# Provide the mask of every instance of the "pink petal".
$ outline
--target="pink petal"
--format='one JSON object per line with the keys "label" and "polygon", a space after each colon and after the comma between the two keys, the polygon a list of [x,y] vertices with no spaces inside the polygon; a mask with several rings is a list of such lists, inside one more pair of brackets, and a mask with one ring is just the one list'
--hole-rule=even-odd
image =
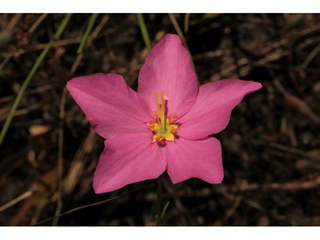
{"label": "pink petal", "polygon": [[138,93],[142,95],[149,104],[152,111],[157,110],[155,102],[155,93],[157,92],[160,96],[162,90],[168,100],[167,103],[167,110],[168,108],[167,116],[174,113],[181,117],[187,112],[188,112],[193,105],[198,91],[196,75],[195,74],[191,64],[189,52],[183,46],[180,39],[177,35],[167,34],[160,42],[153,47],[146,59],[145,63],[140,72],[139,77],[139,82]]}
{"label": "pink petal", "polygon": [[117,138],[111,139],[105,141],[105,148],[100,157],[99,162],[94,175],[93,182],[93,186],[96,193],[101,193],[113,191],[129,184],[159,177],[165,170],[167,165],[166,154],[166,149],[156,144],[152,144],[152,133],[147,134],[135,134],[125,135]]}
{"label": "pink petal", "polygon": [[177,139],[173,142],[167,142],[166,144],[168,160],[167,172],[171,179],[174,184],[185,180],[191,178],[199,178],[207,182],[212,183],[221,183],[224,175],[223,171],[222,158],[222,153],[220,141],[212,137],[208,137],[201,140],[189,140],[181,138]]}
{"label": "pink petal", "polygon": [[88,76],[75,78],[68,82],[67,87],[72,96],[84,112],[90,121],[92,128],[101,136],[105,138],[112,138],[132,133],[149,133],[150,131],[146,123],[155,119],[150,108],[143,98],[129,87],[121,75],[113,74],[97,74]]}
{"label": "pink petal", "polygon": [[257,90],[263,87],[261,84],[256,82],[233,79],[235,80],[228,79],[213,82],[203,85],[199,88],[199,92],[195,103],[191,110],[184,116],[177,121],[181,124],[178,129],[178,135],[190,139],[200,139],[212,134],[220,132],[228,125],[233,108],[240,103],[244,96]]}

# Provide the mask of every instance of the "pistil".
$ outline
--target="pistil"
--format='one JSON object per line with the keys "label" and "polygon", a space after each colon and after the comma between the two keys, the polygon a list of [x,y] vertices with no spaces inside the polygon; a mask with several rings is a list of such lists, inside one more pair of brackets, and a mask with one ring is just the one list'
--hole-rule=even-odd
{"label": "pistil", "polygon": [[153,114],[155,116],[157,123],[152,122],[147,124],[154,133],[153,140],[153,142],[158,142],[162,140],[174,141],[174,135],[176,135],[179,124],[171,124],[171,119],[177,120],[178,116],[175,114],[170,114],[169,119],[165,114],[165,102],[166,100],[164,96],[164,92],[162,90],[161,95],[161,106],[159,103],[159,97],[157,93],[155,93],[156,98],[155,101],[157,108],[158,111],[154,111]]}

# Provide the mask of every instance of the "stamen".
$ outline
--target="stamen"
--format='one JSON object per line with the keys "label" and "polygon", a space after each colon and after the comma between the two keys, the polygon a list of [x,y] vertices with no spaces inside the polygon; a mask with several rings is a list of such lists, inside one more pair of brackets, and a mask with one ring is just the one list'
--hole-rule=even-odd
{"label": "stamen", "polygon": [[161,116],[162,126],[165,131],[166,129],[166,118],[164,109],[165,105],[164,92],[165,91],[161,91],[161,114],[160,118]]}
{"label": "stamen", "polygon": [[177,132],[176,128],[172,127],[171,126],[171,130],[173,134],[177,134]]}
{"label": "stamen", "polygon": [[165,102],[164,95],[164,91],[162,91],[161,94],[161,99],[162,101],[161,108],[163,115],[164,113]]}
{"label": "stamen", "polygon": [[154,111],[153,114],[157,119],[158,117],[158,112],[156,111]]}
{"label": "stamen", "polygon": [[168,100],[164,95],[164,91],[161,91],[161,106],[159,103],[159,96],[156,92],[155,94],[155,98],[156,96],[155,102],[157,106],[158,111],[154,111],[153,114],[157,120],[157,124],[156,122],[152,122],[148,123],[147,124],[154,134],[152,143],[162,141],[160,140],[174,141],[177,130],[179,124],[175,123],[171,124],[171,119],[177,120],[178,118],[179,117],[175,114],[170,114],[169,118],[166,116],[165,111],[165,104]]}
{"label": "stamen", "polygon": [[155,139],[157,142],[161,140],[163,137],[162,135],[157,135],[159,136],[155,137]]}
{"label": "stamen", "polygon": [[[162,128],[165,129],[164,116],[164,112],[160,107],[158,97],[159,97],[157,93],[155,93],[156,99],[155,99],[159,115],[160,115],[160,121],[162,125]],[[161,100],[163,99],[163,94],[161,94],[162,99]]]}
{"label": "stamen", "polygon": [[178,116],[175,114],[170,114],[169,119],[170,121],[172,117],[175,121],[176,120],[178,119]]}
{"label": "stamen", "polygon": [[156,118],[159,125],[160,125],[160,120],[158,116],[158,112],[156,111],[154,111],[153,114]]}
{"label": "stamen", "polygon": [[158,112],[160,116],[160,119],[162,114],[161,109],[159,104],[158,97],[159,97],[157,93],[155,93],[156,98],[155,99],[156,104],[158,111]]}

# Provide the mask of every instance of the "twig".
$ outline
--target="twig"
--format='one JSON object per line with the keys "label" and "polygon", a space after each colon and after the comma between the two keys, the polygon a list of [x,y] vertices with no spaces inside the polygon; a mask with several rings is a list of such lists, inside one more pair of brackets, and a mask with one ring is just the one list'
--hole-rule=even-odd
{"label": "twig", "polygon": [[306,153],[303,151],[296,149],[297,148],[292,148],[275,143],[269,143],[269,145],[270,147],[278,149],[284,151],[299,155],[305,157],[306,157],[313,160],[320,161],[320,157],[316,155]]}
{"label": "twig", "polygon": [[[289,70],[289,78],[294,87],[299,94],[303,97],[306,102],[308,101],[307,95],[304,90],[300,87],[296,79],[295,74],[294,72]],[[289,65],[292,65],[293,63],[293,49],[290,49],[289,52],[288,57],[288,61]]]}
{"label": "twig", "polygon": [[[17,52],[20,56],[21,55],[34,51],[42,50],[46,48],[47,44],[44,43],[43,45],[42,43],[34,46],[30,46],[30,48],[26,49],[21,49],[17,50]],[[72,44],[77,44],[81,42],[82,38],[80,37],[77,37],[68,39],[60,40],[59,44],[60,46],[64,46]],[[1,53],[0,56],[3,56],[1,57],[8,55],[8,53]]]}
{"label": "twig", "polygon": [[[29,90],[25,92],[25,96],[28,96],[32,94],[44,92],[44,91],[52,89],[54,87],[51,85],[45,85],[38,87],[39,88]],[[7,97],[0,98],[0,104],[6,102],[12,101],[14,98],[15,97],[11,95],[9,96],[5,96]]]}
{"label": "twig", "polygon": [[[92,43],[92,40],[95,39],[103,27],[108,21],[110,17],[109,15],[105,15],[99,24],[88,38],[87,42],[85,46],[85,50],[89,48]],[[70,71],[71,74],[73,75],[75,72],[83,57],[83,53],[82,53],[78,55]]]}
{"label": "twig", "polygon": [[301,66],[302,69],[306,69],[309,64],[311,61],[316,55],[319,51],[319,49],[320,51],[319,46],[318,46],[314,48],[305,60],[303,64]]}
{"label": "twig", "polygon": [[74,188],[82,173],[84,165],[84,163],[85,157],[84,159],[85,154],[91,151],[92,149],[92,143],[94,142],[94,138],[96,135],[95,131],[91,128],[89,133],[86,139],[82,141],[82,142],[75,155],[70,167],[66,177],[65,176],[63,192],[65,194],[70,194]]}
{"label": "twig", "polygon": [[6,57],[2,63],[1,62],[0,68],[0,72],[2,69],[9,60],[10,60],[14,53],[14,50],[12,50]]}
{"label": "twig", "polygon": [[20,19],[22,15],[21,13],[17,13],[12,19],[8,25],[6,29],[6,31],[10,31],[17,23]]}
{"label": "twig", "polygon": [[66,99],[68,92],[66,87],[64,87],[60,105],[60,115],[59,134],[59,138],[58,167],[58,187],[59,185],[58,193],[58,197],[57,208],[55,214],[56,217],[51,225],[56,226],[58,223],[59,218],[56,216],[59,216],[62,208],[62,184],[63,178],[62,180],[63,174],[63,132],[65,109],[64,110],[65,106]]}
{"label": "twig", "polygon": [[314,188],[320,186],[320,176],[315,179],[308,181],[301,182],[301,181],[294,182],[280,183],[269,183],[261,185],[256,183],[248,184],[245,186],[240,187],[232,186],[220,186],[223,188],[227,188],[227,190],[234,192],[240,192],[256,190],[260,189],[264,190],[271,189],[287,190],[308,189]]}
{"label": "twig", "polygon": [[269,70],[269,74],[272,76],[273,80],[273,81],[281,93],[285,96],[287,96],[289,94],[284,88],[278,79],[275,75],[273,70]]}
{"label": "twig", "polygon": [[95,206],[111,201],[119,198],[132,193],[142,188],[144,186],[142,186],[129,192],[127,194],[121,195],[108,199],[95,203],[82,206],[75,208],[57,216],[52,217],[36,223],[32,225],[38,225],[49,221],[55,218],[64,216],[71,213],[76,211],[82,209]]}
{"label": "twig", "polygon": [[230,218],[236,211],[240,204],[243,197],[243,195],[242,194],[238,194],[231,209],[229,209],[223,218],[221,224],[222,224]]}
{"label": "twig", "polygon": [[48,14],[49,13],[43,13],[36,21],[30,28],[28,32],[30,33],[28,34],[31,34],[43,20]]}
{"label": "twig", "polygon": [[16,198],[12,200],[6,204],[0,207],[0,212],[10,207],[23,200],[26,198],[27,198],[32,195],[33,191],[29,190],[28,191]]}
{"label": "twig", "polygon": [[22,15],[21,13],[16,13],[18,14],[15,14],[13,18],[12,18],[10,22],[1,34],[1,38],[3,39],[8,38],[10,37],[10,33],[11,31],[20,19]]}
{"label": "twig", "polygon": [[[184,46],[189,52],[190,54],[190,51],[187,45],[186,41],[182,32],[177,21],[176,20],[173,14],[171,13],[169,13],[169,17],[176,31],[180,38],[182,43]],[[191,53],[190,55],[190,60],[196,76],[197,78],[198,86],[200,86],[200,82],[197,75],[195,66],[193,60],[191,56]]]}
{"label": "twig", "polygon": [[300,66],[283,66],[279,64],[268,63],[260,64],[256,62],[252,62],[254,63],[250,63],[254,66],[259,66],[264,67],[268,69],[275,69],[291,71],[301,72],[303,71],[311,73],[316,73],[317,71],[317,69],[307,68],[304,69]]}

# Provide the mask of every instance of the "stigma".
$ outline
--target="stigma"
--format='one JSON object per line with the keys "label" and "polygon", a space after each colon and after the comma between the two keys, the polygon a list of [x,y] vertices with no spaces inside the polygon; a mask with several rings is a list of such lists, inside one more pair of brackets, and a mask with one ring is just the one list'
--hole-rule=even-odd
{"label": "stigma", "polygon": [[164,95],[164,92],[162,90],[161,95],[161,106],[159,103],[159,97],[157,93],[155,93],[155,100],[157,108],[158,109],[152,113],[155,117],[157,122],[152,122],[147,124],[154,134],[152,143],[157,142],[164,140],[170,141],[174,141],[177,130],[179,124],[172,124],[170,119],[177,120],[178,118],[179,117],[175,114],[170,114],[169,118],[168,119],[165,113],[165,103],[166,99]]}

